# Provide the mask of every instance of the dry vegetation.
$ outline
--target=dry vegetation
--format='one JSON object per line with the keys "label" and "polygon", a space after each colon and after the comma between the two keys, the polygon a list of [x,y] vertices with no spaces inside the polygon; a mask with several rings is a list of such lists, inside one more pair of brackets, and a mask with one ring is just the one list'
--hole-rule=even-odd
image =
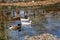
{"label": "dry vegetation", "polygon": [[60,0],[45,0],[47,1],[42,1],[30,2],[23,2],[11,3],[0,3],[0,6],[4,5],[9,6],[9,5],[14,6],[12,5],[17,6],[31,6],[36,5],[34,6],[38,5],[42,5],[53,4],[60,2]]}
{"label": "dry vegetation", "polygon": [[26,40],[59,40],[56,38],[57,37],[53,35],[48,33],[43,33],[45,34],[42,34],[35,36],[30,37],[28,36],[25,37]]}

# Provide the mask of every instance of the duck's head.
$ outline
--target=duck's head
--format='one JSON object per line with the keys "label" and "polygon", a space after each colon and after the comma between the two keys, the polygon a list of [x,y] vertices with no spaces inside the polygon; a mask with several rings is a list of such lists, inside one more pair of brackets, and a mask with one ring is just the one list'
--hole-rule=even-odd
{"label": "duck's head", "polygon": [[21,24],[18,24],[18,26],[21,26]]}

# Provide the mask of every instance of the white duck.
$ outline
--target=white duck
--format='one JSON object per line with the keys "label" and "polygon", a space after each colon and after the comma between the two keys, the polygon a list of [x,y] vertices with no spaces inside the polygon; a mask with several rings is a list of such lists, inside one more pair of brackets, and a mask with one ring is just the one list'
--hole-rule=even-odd
{"label": "white duck", "polygon": [[31,25],[32,21],[28,21],[30,22],[21,22],[22,25]]}
{"label": "white duck", "polygon": [[29,21],[29,16],[27,19],[21,18],[21,21],[25,22],[23,21]]}

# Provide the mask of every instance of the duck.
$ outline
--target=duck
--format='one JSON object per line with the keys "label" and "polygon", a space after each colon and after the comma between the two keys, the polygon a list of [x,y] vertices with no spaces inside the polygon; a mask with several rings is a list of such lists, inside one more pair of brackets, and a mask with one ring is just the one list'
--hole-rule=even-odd
{"label": "duck", "polygon": [[27,19],[21,18],[21,21],[25,22],[23,21],[29,21],[29,16]]}
{"label": "duck", "polygon": [[18,24],[18,26],[10,26],[9,29],[12,30],[16,30],[21,31],[21,24]]}
{"label": "duck", "polygon": [[28,21],[30,22],[21,22],[22,25],[31,25],[32,21]]}

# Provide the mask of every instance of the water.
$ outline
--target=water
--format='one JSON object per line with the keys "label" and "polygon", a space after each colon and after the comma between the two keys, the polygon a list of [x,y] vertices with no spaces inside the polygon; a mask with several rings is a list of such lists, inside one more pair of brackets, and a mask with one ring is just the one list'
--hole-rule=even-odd
{"label": "water", "polygon": [[22,29],[21,31],[15,30],[11,30],[8,32],[9,40],[24,40],[24,38],[26,35],[33,36],[37,34],[36,31],[34,31],[30,25],[24,25],[26,26],[22,26],[21,30]]}
{"label": "water", "polygon": [[[24,38],[26,37],[24,36],[30,35],[28,36],[33,36],[38,34],[39,31],[34,30],[32,27],[33,26],[27,25],[23,26],[22,25],[22,30],[21,31],[15,30],[11,30],[7,29],[9,30],[8,33],[8,39],[11,40],[26,40]],[[45,16],[47,21],[49,22],[47,24],[43,24],[46,28],[48,33],[50,33],[58,37],[60,37],[60,19],[56,18],[57,19],[52,18],[52,16],[53,15],[49,14]],[[20,21],[16,21],[10,24],[11,25],[15,25],[20,24]],[[39,24],[39,26],[40,26],[40,25]],[[37,28],[36,27],[36,29],[37,29]]]}
{"label": "water", "polygon": [[48,27],[47,28],[49,33],[53,34],[58,37],[60,37],[60,19],[58,18],[55,19],[53,18],[52,17],[49,13],[49,17],[48,15],[47,18],[48,24],[44,26]]}

